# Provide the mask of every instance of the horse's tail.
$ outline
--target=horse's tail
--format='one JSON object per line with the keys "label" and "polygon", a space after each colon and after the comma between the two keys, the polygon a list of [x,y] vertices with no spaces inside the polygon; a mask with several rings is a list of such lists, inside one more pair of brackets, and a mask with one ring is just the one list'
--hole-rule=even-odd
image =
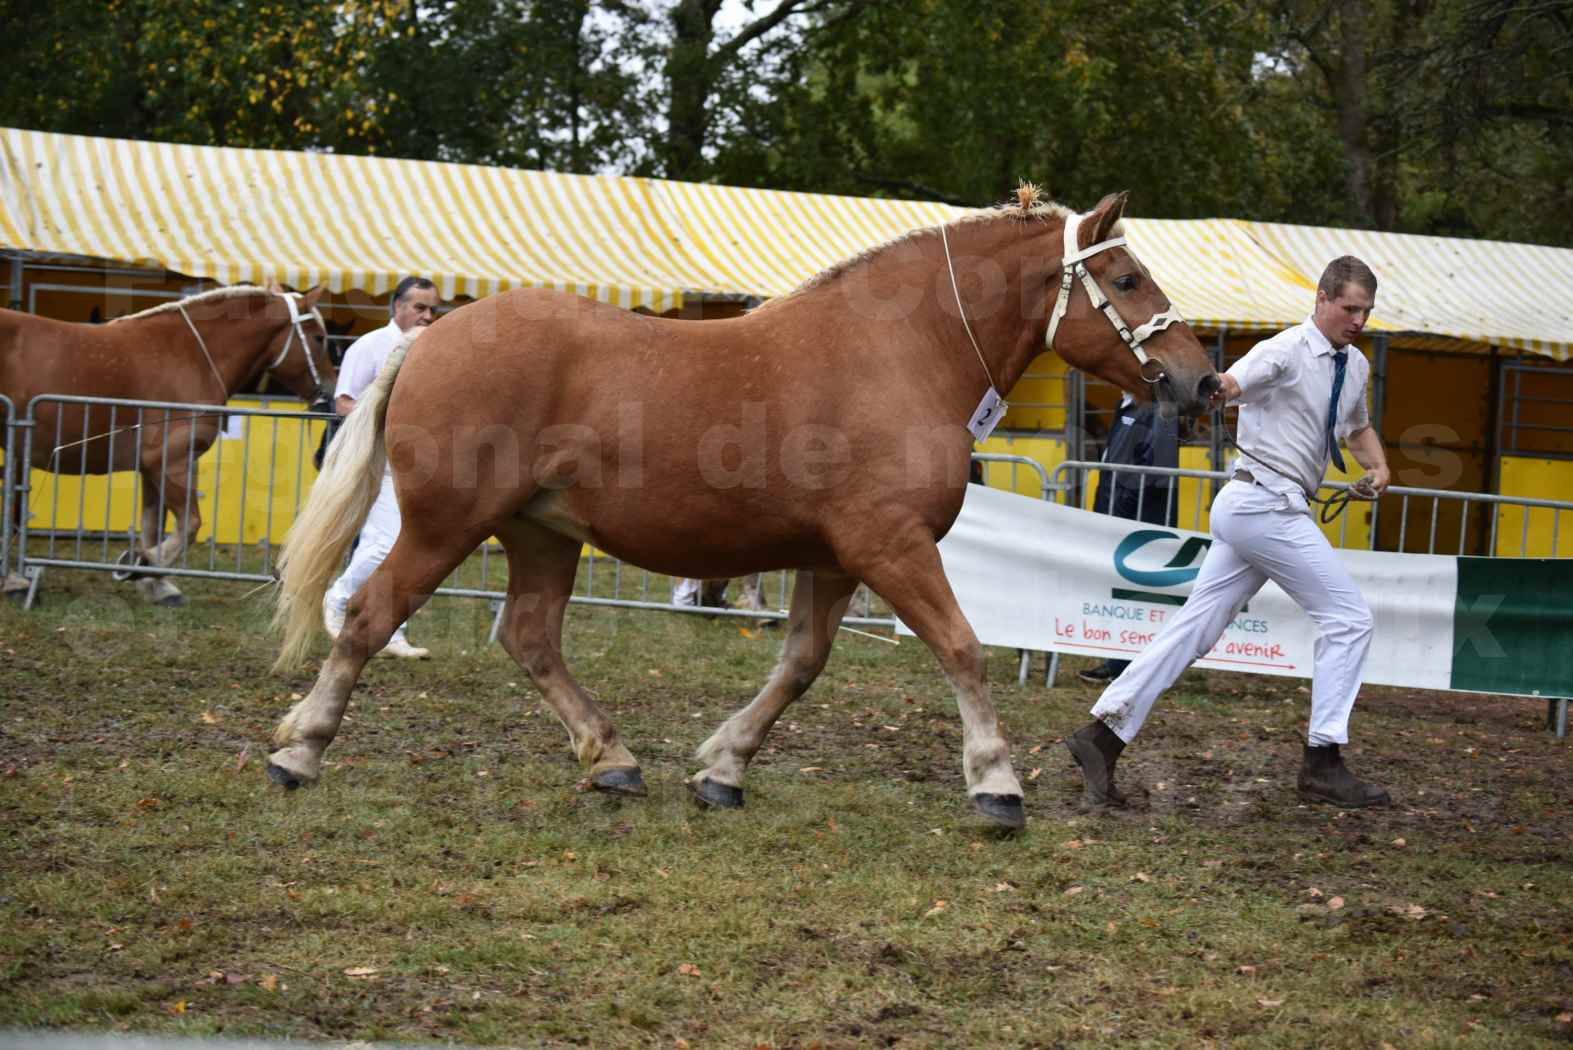
{"label": "horse's tail", "polygon": [[279,562],[279,584],[271,627],[284,635],[274,671],[292,670],[302,661],[321,616],[321,603],[331,582],[341,570],[344,556],[363,525],[379,493],[386,465],[384,429],[388,398],[409,347],[421,330],[418,326],[404,335],[386,360],[374,382],[365,391],[328,448],[320,474],[285,540]]}

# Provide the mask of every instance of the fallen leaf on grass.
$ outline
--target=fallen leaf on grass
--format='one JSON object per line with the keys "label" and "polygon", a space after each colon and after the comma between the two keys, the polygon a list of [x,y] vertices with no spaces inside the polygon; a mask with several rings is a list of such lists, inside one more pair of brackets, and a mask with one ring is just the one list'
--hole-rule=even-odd
{"label": "fallen leaf on grass", "polygon": [[1082,886],[1076,885],[1078,886],[1072,886],[1066,889],[1063,894],[1064,896],[1069,897],[1075,896],[1081,894],[1086,889]]}
{"label": "fallen leaf on grass", "polygon": [[177,1001],[169,1006],[169,1012],[179,1015],[186,1014],[188,1007],[187,1001],[182,999]]}
{"label": "fallen leaf on grass", "polygon": [[1028,772],[1027,780],[1034,781],[1041,775],[1042,771],[1041,767],[1035,767]]}
{"label": "fallen leaf on grass", "polygon": [[1257,967],[1253,965],[1247,964],[1237,967],[1237,972],[1243,975],[1252,975],[1256,973]]}
{"label": "fallen leaf on grass", "polygon": [[344,975],[354,979],[366,979],[374,977],[380,973],[379,968],[367,967],[353,967],[343,970]]}
{"label": "fallen leaf on grass", "polygon": [[1338,910],[1344,907],[1345,901],[1343,897],[1339,896],[1334,896],[1327,901],[1327,908],[1330,910]]}
{"label": "fallen leaf on grass", "polygon": [[279,981],[276,974],[268,974],[263,977],[257,982],[259,987],[268,992],[272,993],[277,991],[279,987]]}
{"label": "fallen leaf on grass", "polygon": [[237,771],[242,770],[248,762],[250,751],[249,746],[247,744],[237,758],[234,768]]}
{"label": "fallen leaf on grass", "polygon": [[212,713],[211,710],[204,710],[201,714],[200,718],[203,723],[212,725],[221,723],[220,717]]}
{"label": "fallen leaf on grass", "polygon": [[924,913],[924,918],[928,918],[946,910],[949,901],[942,899],[938,899],[934,901],[933,906]]}
{"label": "fallen leaf on grass", "polygon": [[1573,1024],[1573,1012],[1564,1012],[1556,1016],[1556,1020],[1560,1023],[1565,1024]]}
{"label": "fallen leaf on grass", "polygon": [[1001,881],[994,886],[992,892],[997,893],[1001,893],[1013,891],[1016,887],[1008,881]]}
{"label": "fallen leaf on grass", "polygon": [[1256,1001],[1261,1008],[1274,1008],[1282,1005],[1285,1000],[1279,999],[1272,999],[1260,998]]}
{"label": "fallen leaf on grass", "polygon": [[1062,843],[1063,848],[1074,850],[1083,848],[1084,843],[1080,840],[1076,839],[1072,839]]}
{"label": "fallen leaf on grass", "polygon": [[684,976],[701,977],[702,973],[699,967],[693,964],[687,963],[681,963],[677,969],[677,973]]}
{"label": "fallen leaf on grass", "polygon": [[1144,883],[1151,883],[1151,876],[1143,872],[1139,872],[1132,876],[1130,881]]}
{"label": "fallen leaf on grass", "polygon": [[804,774],[822,772],[824,767],[810,766],[805,767],[800,767],[797,772]]}
{"label": "fallen leaf on grass", "polygon": [[1392,840],[1391,845],[1398,848],[1404,848],[1406,845],[1406,840],[1401,837]]}

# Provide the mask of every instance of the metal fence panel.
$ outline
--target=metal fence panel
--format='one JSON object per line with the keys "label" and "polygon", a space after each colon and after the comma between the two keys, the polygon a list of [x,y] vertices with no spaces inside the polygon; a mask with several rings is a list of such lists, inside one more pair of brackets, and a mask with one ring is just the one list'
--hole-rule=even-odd
{"label": "metal fence panel", "polygon": [[17,477],[25,473],[19,470],[15,455],[17,426],[14,405],[8,397],[0,394],[0,451],[4,460],[0,475],[0,581],[9,575],[12,566],[11,557],[17,495],[15,490]]}
{"label": "metal fence panel", "polygon": [[[1553,557],[1573,555],[1573,541],[1565,540],[1560,515],[1573,513],[1573,502],[1393,485],[1376,501],[1352,501],[1328,533],[1334,547],[1349,547],[1347,515],[1368,507],[1372,516],[1366,548],[1377,550],[1377,520],[1383,514],[1398,514],[1402,524],[1394,553],[1469,555],[1467,530],[1461,526],[1456,534],[1439,526],[1441,507],[1451,503],[1461,508],[1460,520],[1467,523],[1474,513],[1488,516],[1489,534],[1487,556],[1532,557],[1528,540],[1531,516],[1549,528]],[[1089,461],[1065,461],[1052,472],[1051,486],[1055,492],[1081,491],[1089,483],[1092,471],[1109,471],[1111,475],[1128,474],[1198,479],[1214,485],[1197,487],[1195,511],[1201,512],[1202,489],[1219,487],[1231,477],[1227,472],[1111,464]],[[1319,492],[1342,492],[1351,488],[1347,482],[1326,481]],[[1429,528],[1414,530],[1407,525],[1413,515],[1429,522]]]}

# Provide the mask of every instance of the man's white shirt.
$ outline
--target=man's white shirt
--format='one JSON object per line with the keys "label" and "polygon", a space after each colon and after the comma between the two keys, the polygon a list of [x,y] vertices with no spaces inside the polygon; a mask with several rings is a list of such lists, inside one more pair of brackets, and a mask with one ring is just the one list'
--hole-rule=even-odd
{"label": "man's white shirt", "polygon": [[[1324,435],[1335,370],[1334,347],[1310,318],[1258,344],[1226,371],[1240,386],[1237,444],[1251,456],[1236,456],[1229,470],[1247,469],[1263,486],[1304,508],[1306,494],[1314,494],[1324,478],[1330,456]],[[1357,347],[1350,346],[1334,429],[1338,441],[1370,425],[1366,397],[1370,365]]]}
{"label": "man's white shirt", "polygon": [[388,324],[355,340],[346,352],[340,368],[334,393],[335,397],[346,396],[358,401],[366,388],[375,380],[387,358],[404,333],[391,319]]}

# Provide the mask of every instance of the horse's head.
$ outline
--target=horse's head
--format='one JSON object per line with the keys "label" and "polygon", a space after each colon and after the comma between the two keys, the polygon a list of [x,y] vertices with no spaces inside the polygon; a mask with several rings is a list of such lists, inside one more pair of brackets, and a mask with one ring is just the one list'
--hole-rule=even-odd
{"label": "horse's head", "polygon": [[336,371],[327,350],[327,326],[316,306],[326,288],[322,285],[305,293],[290,293],[274,283],[269,289],[273,296],[266,309],[268,319],[278,323],[277,333],[270,339],[264,368],[305,401],[331,400],[336,379]]}
{"label": "horse's head", "polygon": [[1141,401],[1157,400],[1174,406],[1182,413],[1200,414],[1209,408],[1209,398],[1221,385],[1210,357],[1151,276],[1115,231],[1128,195],[1122,192],[1106,196],[1090,214],[1067,216],[1063,254],[1057,274],[1061,284],[1046,336],[1049,347],[1068,363],[1123,388]]}

